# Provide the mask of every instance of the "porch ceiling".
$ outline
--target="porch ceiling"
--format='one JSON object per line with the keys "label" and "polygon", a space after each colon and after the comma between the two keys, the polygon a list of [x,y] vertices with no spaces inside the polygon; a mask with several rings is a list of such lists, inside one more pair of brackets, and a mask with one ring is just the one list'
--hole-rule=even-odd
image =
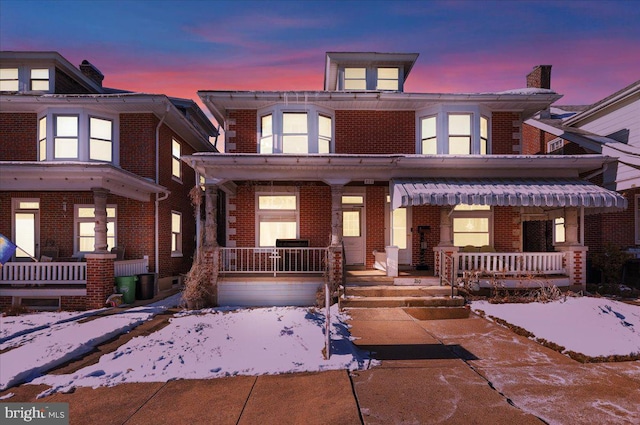
{"label": "porch ceiling", "polygon": [[392,208],[416,205],[437,205],[442,206],[464,204],[502,206],[552,208],[573,207],[583,207],[593,213],[597,212],[618,211],[627,208],[627,200],[619,194],[578,178],[485,178],[469,179],[447,178],[435,178],[431,179],[395,179],[391,181]]}
{"label": "porch ceiling", "polygon": [[95,188],[103,188],[113,194],[140,201],[147,202],[151,200],[151,195],[157,193],[170,193],[166,188],[131,173],[108,164],[96,163],[62,162],[14,162],[0,161],[0,187],[6,191],[90,191]]}

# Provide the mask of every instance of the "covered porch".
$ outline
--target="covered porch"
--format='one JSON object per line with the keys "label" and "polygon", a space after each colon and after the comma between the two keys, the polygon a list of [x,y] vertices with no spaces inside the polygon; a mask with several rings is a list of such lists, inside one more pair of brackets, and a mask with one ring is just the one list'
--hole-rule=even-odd
{"label": "covered porch", "polygon": [[[308,269],[309,274],[326,275],[334,287],[344,283],[348,267],[343,244],[345,240],[345,195],[351,197],[360,188],[365,196],[361,202],[366,211],[369,229],[381,235],[389,228],[390,238],[377,239],[388,243],[374,252],[367,243],[365,268],[368,273],[382,273],[369,265],[379,265],[385,278],[398,278],[404,272],[419,269],[423,258],[428,258],[429,270],[441,285],[450,285],[466,272],[478,271],[490,276],[502,275],[511,278],[532,275],[562,280],[567,286],[582,287],[585,283],[585,256],[588,248],[584,246],[583,219],[586,214],[626,209],[626,198],[579,178],[579,174],[600,169],[609,159],[600,155],[532,157],[517,155],[502,156],[396,155],[314,155],[196,154],[184,158],[205,180],[205,202],[204,239],[198,244],[202,250],[211,252],[217,263],[214,279],[217,283],[239,274],[261,274],[274,280],[299,270],[278,269],[274,266],[284,264],[281,259],[291,255],[311,255],[316,249],[325,258]],[[252,187],[273,187],[275,181],[280,185],[294,184],[303,189],[310,182],[313,191],[322,192],[323,207],[318,209],[313,223],[305,222],[304,226],[330,230],[326,245],[280,252],[251,244],[251,237],[245,246],[218,247],[216,233],[218,227],[217,198],[220,191],[232,198],[242,196],[247,200],[257,199]],[[459,205],[487,207],[491,212],[491,228],[483,253],[464,249],[466,244],[454,243],[454,211]],[[555,252],[522,252],[522,222],[538,220],[552,220],[562,217],[565,240],[555,246]],[[392,242],[397,241],[393,211],[413,208],[413,220],[406,223],[407,245],[413,247],[413,255],[402,261],[402,248]],[[424,229],[430,242],[423,243],[420,232]],[[258,216],[258,209],[247,211],[249,218]],[[442,254],[451,259],[448,265],[441,262]],[[374,210],[381,214],[374,219],[368,216]],[[236,222],[223,217],[227,224]],[[389,198],[385,207],[385,192]]]}

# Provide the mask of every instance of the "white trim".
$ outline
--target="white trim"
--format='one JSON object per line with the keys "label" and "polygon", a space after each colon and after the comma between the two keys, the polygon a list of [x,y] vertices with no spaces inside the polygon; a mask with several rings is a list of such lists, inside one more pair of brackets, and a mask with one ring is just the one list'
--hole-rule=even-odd
{"label": "white trim", "polygon": [[[277,186],[267,189],[263,187],[257,188],[254,192],[254,198],[255,202],[254,213],[255,247],[261,247],[260,242],[260,225],[262,217],[267,221],[273,222],[278,221],[288,221],[295,220],[296,224],[296,238],[300,238],[300,193],[298,187]],[[296,206],[295,210],[259,210],[259,196],[296,196]]]}
{"label": "white trim", "polygon": [[[183,243],[184,227],[183,214],[179,211],[171,210],[170,221],[171,238],[170,242],[171,252],[171,258],[179,257],[183,257]],[[173,218],[174,214],[180,217],[180,231],[177,233],[173,231]],[[177,235],[176,246],[176,250],[172,249],[174,235]]]}
{"label": "white trim", "polygon": [[[73,224],[74,228],[73,235],[73,250],[74,254],[80,253],[85,254],[94,252],[94,250],[88,251],[80,251],[80,246],[79,223],[83,222],[90,223],[95,221],[95,204],[74,204],[73,219]],[[108,245],[108,249],[114,248],[117,244],[118,238],[118,228],[117,224],[118,212],[118,208],[116,204],[107,204],[106,209],[114,208],[115,212],[115,217],[107,217],[107,223],[114,223],[114,242],[113,246]],[[79,208],[87,208],[94,209],[94,217],[88,217],[80,218],[78,215]],[[94,243],[95,241],[95,230],[94,232]],[[107,232],[107,242],[109,237]]]}
{"label": "white trim", "polygon": [[470,155],[481,155],[481,127],[480,122],[482,117],[487,119],[488,138],[487,139],[487,155],[490,155],[492,151],[492,112],[487,108],[480,105],[469,105],[447,104],[417,110],[415,116],[415,121],[416,141],[415,145],[416,153],[422,154],[422,119],[436,116],[436,144],[437,154],[449,154],[449,131],[448,118],[450,114],[458,115],[463,114],[471,116],[471,151]]}
{"label": "white trim", "polygon": [[[15,244],[16,238],[16,223],[15,216],[17,212],[20,212],[35,213],[34,221],[35,219],[34,240],[35,245],[33,257],[38,258],[40,250],[40,210],[41,212],[40,198],[12,198],[11,209],[11,234],[12,240]],[[20,202],[38,202],[38,209],[22,209],[18,206]],[[18,258],[14,252],[13,258]],[[27,257],[18,257],[22,259]],[[19,245],[18,249],[22,250]]]}
{"label": "white trim", "polygon": [[[46,141],[46,158],[43,162],[85,161],[86,162],[112,164],[118,168],[120,164],[119,157],[119,150],[120,146],[119,139],[120,132],[119,121],[119,115],[105,112],[99,109],[83,107],[50,107],[43,110],[38,114],[36,126],[39,134],[39,124],[41,118],[46,117],[46,126],[47,130]],[[54,154],[55,122],[56,116],[78,116],[78,157],[75,159],[71,158],[55,158]],[[112,161],[91,160],[89,157],[90,153],[90,118],[96,118],[111,121],[112,125]],[[40,148],[39,143],[40,135],[38,134],[36,139],[38,154],[38,160],[40,157]]]}
{"label": "white trim", "polygon": [[330,153],[335,152],[335,111],[312,104],[280,104],[257,110],[256,125],[256,152],[260,155],[260,144],[262,137],[262,118],[268,115],[272,115],[272,149],[273,153],[282,153],[283,117],[283,113],[307,113],[307,148],[310,154],[317,154],[319,149],[318,145],[319,131],[319,118],[321,115],[331,119],[331,139],[329,148]]}

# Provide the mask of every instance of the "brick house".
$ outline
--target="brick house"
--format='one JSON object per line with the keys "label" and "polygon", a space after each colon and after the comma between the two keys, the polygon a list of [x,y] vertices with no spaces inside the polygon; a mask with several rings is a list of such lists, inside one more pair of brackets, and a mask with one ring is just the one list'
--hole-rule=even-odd
{"label": "brick house", "polygon": [[[486,273],[537,274],[556,278],[559,286],[582,288],[585,283],[584,257],[587,250],[578,228],[585,215],[626,209],[626,200],[617,194],[585,181],[580,176],[613,163],[607,155],[535,156],[523,153],[523,122],[562,97],[549,89],[527,88],[496,93],[405,93],[404,88],[418,54],[330,52],[326,54],[324,89],[317,91],[199,91],[199,96],[226,132],[226,152],[186,155],[183,159],[205,178],[207,211],[205,244],[210,257],[217,261],[214,274],[220,303],[250,305],[312,303],[319,283],[311,274],[324,272],[334,286],[341,283],[345,269],[382,270],[389,276],[397,276],[399,271],[430,270],[435,276],[478,269]],[[552,252],[524,252],[527,241],[525,222],[549,220],[558,217],[564,218],[565,243],[553,247]],[[272,277],[255,284],[255,273]],[[541,80],[539,68],[528,78]],[[224,205],[224,213],[216,214],[215,205]],[[215,233],[220,227],[226,229],[223,239]],[[215,222],[218,215],[225,223]]]}
{"label": "brick house", "polygon": [[194,171],[179,160],[182,155],[216,150],[209,140],[218,133],[194,101],[154,94],[136,93],[103,87],[103,74],[86,60],[77,68],[56,52],[7,52],[0,52],[0,231],[20,247],[11,262],[2,266],[0,280],[0,305],[23,304],[38,307],[77,309],[101,307],[112,292],[114,276],[134,274],[147,271],[157,273],[159,286],[164,288],[189,269],[194,254],[196,227],[188,194],[196,182]]}
{"label": "brick house", "polygon": [[[538,114],[527,120],[523,126],[525,137],[525,144],[532,154],[555,154],[559,155],[600,154],[615,158],[618,160],[587,176],[592,181],[608,189],[618,192],[627,199],[631,207],[626,210],[610,214],[587,216],[584,223],[585,243],[590,247],[589,254],[603,253],[607,246],[611,245],[636,254],[640,245],[640,172],[638,168],[640,162],[640,81],[636,81],[628,86],[591,105],[581,106],[555,106]],[[555,243],[553,232],[547,232],[548,243]],[[600,277],[595,274],[590,278],[596,281]],[[554,223],[547,222],[546,227],[553,227]]]}

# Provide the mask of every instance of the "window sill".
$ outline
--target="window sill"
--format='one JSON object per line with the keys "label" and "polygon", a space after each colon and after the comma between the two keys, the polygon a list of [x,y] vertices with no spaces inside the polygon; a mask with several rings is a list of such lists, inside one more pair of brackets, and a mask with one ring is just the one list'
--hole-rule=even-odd
{"label": "window sill", "polygon": [[183,253],[179,252],[172,252],[171,255],[172,258],[179,258],[183,257]]}
{"label": "window sill", "polygon": [[180,184],[184,184],[183,183],[182,179],[172,175],[172,180]]}

